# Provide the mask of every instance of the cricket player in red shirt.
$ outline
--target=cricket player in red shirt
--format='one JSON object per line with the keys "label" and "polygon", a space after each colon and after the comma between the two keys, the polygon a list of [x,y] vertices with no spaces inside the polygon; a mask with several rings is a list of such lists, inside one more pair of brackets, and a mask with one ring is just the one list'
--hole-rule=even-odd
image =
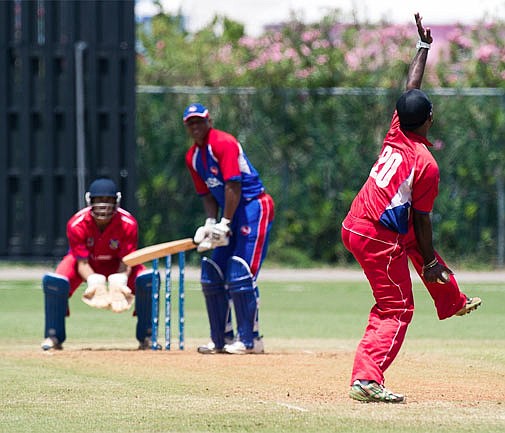
{"label": "cricket player in red shirt", "polygon": [[439,319],[463,315],[477,308],[481,303],[481,299],[468,297],[461,292],[452,272],[434,249],[432,242],[432,228],[430,216],[438,192],[439,176],[438,165],[428,149],[431,145],[426,136],[433,122],[432,103],[420,88],[432,37],[429,29],[423,27],[419,14],[414,14],[420,39],[417,45],[418,50],[409,69],[407,81],[407,90],[398,100],[389,131],[386,136],[378,159],[372,168],[369,177],[353,201],[349,212],[342,224],[342,241],[360,264],[369,282],[376,302],[370,311],[368,325],[356,351],[351,380],[350,397],[358,401],[369,402],[404,403],[405,396],[392,392],[384,387],[384,373],[399,352],[414,311],[414,302],[408,260],[409,258],[434,301]]}
{"label": "cricket player in red shirt", "polygon": [[[138,233],[138,225],[136,219],[127,211],[119,207],[121,195],[113,181],[106,178],[99,178],[92,182],[86,195],[87,207],[81,210],[71,217],[67,224],[67,236],[69,244],[69,251],[59,264],[54,273],[47,273],[43,278],[43,287],[45,298],[45,338],[41,345],[44,350],[61,349],[66,336],[65,329],[65,318],[68,314],[68,299],[84,281],[88,284],[81,299],[90,306],[102,309],[109,309],[118,313],[128,310],[132,305],[137,285],[145,286],[151,277],[150,273],[144,278],[137,279],[145,268],[142,264],[131,268],[122,263],[122,258],[137,249]],[[146,344],[150,316],[141,308],[143,314],[138,314],[139,322],[137,329],[137,336],[141,345]]]}

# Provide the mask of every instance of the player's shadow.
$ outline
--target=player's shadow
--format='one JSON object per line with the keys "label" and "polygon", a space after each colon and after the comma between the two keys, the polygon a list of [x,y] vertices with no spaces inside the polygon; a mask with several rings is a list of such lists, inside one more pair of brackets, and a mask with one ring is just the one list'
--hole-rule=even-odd
{"label": "player's shadow", "polygon": [[123,347],[116,347],[109,346],[105,347],[87,347],[77,348],[73,350],[82,351],[94,351],[98,352],[103,351],[110,352],[114,352],[118,351],[123,352],[142,352],[145,350],[139,350],[138,348],[134,347],[129,348]]}

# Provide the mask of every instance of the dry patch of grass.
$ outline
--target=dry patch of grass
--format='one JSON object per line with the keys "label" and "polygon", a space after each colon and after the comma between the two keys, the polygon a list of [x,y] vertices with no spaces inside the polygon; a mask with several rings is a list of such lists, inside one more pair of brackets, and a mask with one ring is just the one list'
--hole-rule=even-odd
{"label": "dry patch of grass", "polygon": [[[354,342],[344,340],[320,341],[311,340],[309,345],[303,342],[269,341],[270,353],[255,356],[199,355],[194,349],[196,342],[189,342],[187,351],[157,352],[124,349],[108,350],[68,345],[64,351],[49,354],[34,350],[18,351],[5,351],[1,362],[3,379],[17,377],[5,399],[8,410],[19,412],[17,421],[34,419],[50,409],[57,422],[59,411],[80,414],[78,418],[65,426],[76,431],[299,431],[313,431],[370,432],[370,421],[375,432],[398,431],[421,432],[496,432],[505,430],[505,408],[502,400],[505,395],[505,365],[479,360],[479,348],[469,350],[461,341],[433,354],[408,345],[388,373],[387,386],[407,395],[408,403],[404,405],[361,404],[350,400],[347,394]],[[3,413],[3,425],[13,427],[13,419]],[[80,430],[86,423],[77,420],[87,420],[89,430]]]}

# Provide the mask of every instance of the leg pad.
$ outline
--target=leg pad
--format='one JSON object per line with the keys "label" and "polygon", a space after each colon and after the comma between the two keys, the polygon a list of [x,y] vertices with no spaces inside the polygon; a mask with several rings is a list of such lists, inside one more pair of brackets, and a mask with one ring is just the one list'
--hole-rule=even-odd
{"label": "leg pad", "polygon": [[258,298],[254,280],[248,264],[245,260],[237,256],[233,256],[228,260],[227,267],[227,279],[226,284],[232,299],[236,316],[240,341],[248,348],[253,348],[253,339],[258,336]]}
{"label": "leg pad", "polygon": [[42,285],[44,295],[45,307],[45,324],[44,337],[56,339],[59,344],[63,343],[66,339],[65,320],[68,308],[68,300],[70,289],[69,280],[64,276],[54,273],[47,273],[43,276]]}
{"label": "leg pad", "polygon": [[150,338],[152,332],[151,325],[152,303],[152,285],[153,271],[144,271],[138,275],[135,281],[135,308],[137,317],[136,338],[142,344],[145,342],[146,338]]}
{"label": "leg pad", "polygon": [[211,338],[215,345],[216,349],[223,349],[225,342],[225,337],[233,340],[233,333],[231,321],[231,310],[228,295],[225,289],[223,274],[219,266],[211,259],[205,257],[202,259],[201,272],[201,281],[202,289],[205,299],[209,321],[211,334]]}

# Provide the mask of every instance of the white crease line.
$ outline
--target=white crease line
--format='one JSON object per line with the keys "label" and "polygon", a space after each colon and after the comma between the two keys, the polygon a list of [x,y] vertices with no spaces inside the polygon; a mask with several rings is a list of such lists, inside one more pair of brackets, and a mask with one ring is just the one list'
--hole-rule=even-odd
{"label": "white crease line", "polygon": [[308,409],[290,404],[281,402],[276,402],[276,404],[285,407],[289,409],[296,410],[302,412],[308,412]]}

